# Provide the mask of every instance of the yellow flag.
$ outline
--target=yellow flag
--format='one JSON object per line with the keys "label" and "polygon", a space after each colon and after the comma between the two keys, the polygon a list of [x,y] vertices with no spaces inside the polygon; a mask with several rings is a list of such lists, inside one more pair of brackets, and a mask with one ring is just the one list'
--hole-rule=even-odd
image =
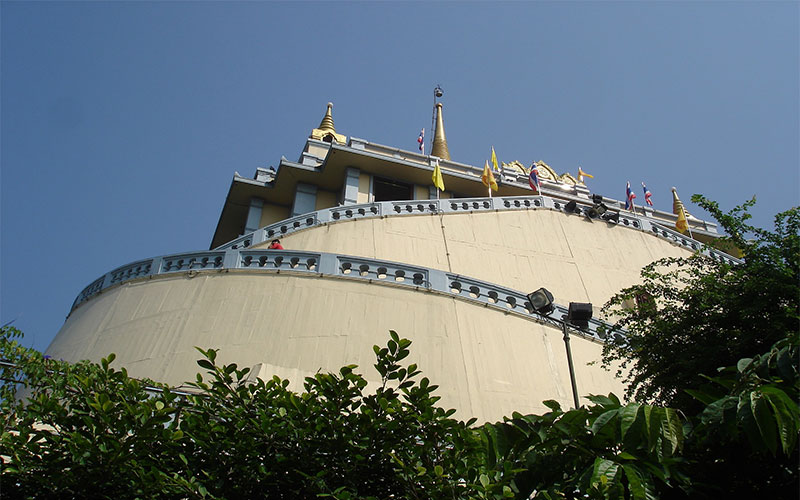
{"label": "yellow flag", "polygon": [[688,223],[686,217],[685,211],[682,206],[677,207],[678,217],[675,225],[676,229],[682,233],[685,233],[688,229]]}
{"label": "yellow flag", "polygon": [[437,161],[434,170],[432,177],[432,180],[435,187],[441,191],[445,191],[445,187],[440,167]]}
{"label": "yellow flag", "polygon": [[484,170],[481,179],[482,183],[486,186],[491,188],[492,190],[496,191],[498,190],[498,186],[496,182],[495,178],[491,170],[490,170],[488,161],[486,161]]}
{"label": "yellow flag", "polygon": [[494,171],[499,171],[499,168],[497,159],[495,151],[492,145],[492,149],[491,158]]}

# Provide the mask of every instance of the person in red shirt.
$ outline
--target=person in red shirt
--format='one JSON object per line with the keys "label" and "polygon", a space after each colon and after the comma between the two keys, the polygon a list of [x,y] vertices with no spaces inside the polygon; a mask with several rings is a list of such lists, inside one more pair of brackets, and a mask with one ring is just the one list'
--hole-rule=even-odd
{"label": "person in red shirt", "polygon": [[272,241],[268,247],[268,249],[276,249],[283,250],[284,248],[278,239],[274,239],[276,240],[272,240]]}

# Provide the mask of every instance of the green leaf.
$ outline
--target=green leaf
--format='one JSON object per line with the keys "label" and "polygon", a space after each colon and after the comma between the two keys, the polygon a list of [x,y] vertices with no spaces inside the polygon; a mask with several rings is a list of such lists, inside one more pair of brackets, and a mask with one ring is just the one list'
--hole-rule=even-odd
{"label": "green leaf", "polygon": [[664,427],[664,435],[671,445],[671,454],[674,454],[678,450],[682,450],[683,446],[683,427],[676,410],[671,408],[665,408],[664,412],[666,419],[666,423]]}
{"label": "green leaf", "polygon": [[685,392],[690,395],[694,398],[706,405],[709,405],[714,402],[718,400],[718,397],[699,390],[687,389],[686,388]]}
{"label": "green leaf", "polygon": [[554,411],[559,412],[561,411],[561,408],[560,403],[554,400],[547,400],[543,401],[544,405]]}
{"label": "green leaf", "polygon": [[484,474],[479,475],[479,480],[481,485],[485,488],[487,487],[490,482],[488,475]]}
{"label": "green leaf", "polygon": [[605,412],[598,416],[593,423],[591,427],[592,433],[596,435],[611,421],[619,414],[619,409],[613,409]]}
{"label": "green leaf", "polygon": [[743,372],[752,364],[753,360],[752,358],[741,358],[737,363],[737,371],[741,373]]}
{"label": "green leaf", "polygon": [[642,406],[638,403],[630,403],[624,407],[619,411],[620,421],[621,437],[624,439],[626,435],[633,425],[639,415],[639,411]]}
{"label": "green leaf", "polygon": [[619,466],[618,464],[610,460],[599,457],[595,459],[593,469],[592,475],[590,479],[590,484],[593,488],[600,484],[612,484],[618,472]]}
{"label": "green leaf", "polygon": [[737,411],[736,415],[739,423],[752,447],[758,451],[762,451],[766,449],[764,441],[761,438],[761,434],[755,419],[754,414],[751,408],[751,400],[748,393],[743,393],[738,399]]}
{"label": "green leaf", "polygon": [[797,443],[797,435],[800,428],[800,411],[797,404],[790,399],[783,391],[777,388],[767,386],[761,388],[765,397],[772,407],[778,428],[778,433],[783,453],[789,456]]}
{"label": "green leaf", "polygon": [[751,409],[760,433],[766,447],[774,456],[777,450],[777,441],[776,422],[772,414],[768,403],[761,392],[756,390],[750,393]]}
{"label": "green leaf", "polygon": [[198,361],[197,359],[197,364],[201,367],[213,371],[215,367],[214,366],[208,359],[199,359]]}
{"label": "green leaf", "polygon": [[628,481],[628,488],[631,494],[631,498],[635,500],[647,500],[648,495],[644,483],[643,477],[640,471],[634,466],[630,464],[623,464],[622,466]]}
{"label": "green leaf", "polygon": [[796,362],[793,356],[789,353],[789,349],[783,348],[778,353],[776,363],[779,372],[784,379],[791,380],[797,376]]}

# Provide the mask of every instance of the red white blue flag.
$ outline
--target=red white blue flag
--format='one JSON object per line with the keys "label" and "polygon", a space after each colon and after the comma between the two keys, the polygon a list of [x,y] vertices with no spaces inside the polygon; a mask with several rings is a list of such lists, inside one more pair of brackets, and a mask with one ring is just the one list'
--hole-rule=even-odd
{"label": "red white blue flag", "polygon": [[644,191],[644,197],[645,201],[649,206],[653,206],[653,203],[651,199],[652,195],[652,194],[647,188],[644,182],[642,182],[642,186]]}
{"label": "red white blue flag", "polygon": [[632,192],[629,180],[627,183],[626,190],[626,202],[625,209],[628,210],[632,210],[633,208],[633,201],[636,197],[636,195]]}
{"label": "red white blue flag", "polygon": [[419,151],[423,153],[424,153],[424,129],[422,129],[419,136],[417,140],[419,144]]}
{"label": "red white blue flag", "polygon": [[540,194],[540,184],[538,174],[538,170],[535,165],[531,167],[529,178],[529,183],[531,188],[535,193]]}

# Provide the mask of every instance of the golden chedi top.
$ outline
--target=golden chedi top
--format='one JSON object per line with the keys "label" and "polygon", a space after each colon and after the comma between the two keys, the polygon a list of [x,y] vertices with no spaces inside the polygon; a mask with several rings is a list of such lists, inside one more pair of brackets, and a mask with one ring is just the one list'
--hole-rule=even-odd
{"label": "golden chedi top", "polygon": [[445,160],[451,160],[448,148],[444,130],[442,114],[442,103],[436,103],[436,127],[434,132],[434,136],[431,154]]}
{"label": "golden chedi top", "polygon": [[677,215],[682,208],[684,213],[687,218],[691,217],[694,218],[685,207],[682,202],[679,198],[675,187],[672,187],[671,189],[673,197],[673,213]]}
{"label": "golden chedi top", "polygon": [[327,110],[318,128],[312,130],[310,137],[313,139],[321,140],[327,142],[336,142],[342,144],[346,144],[346,136],[336,133],[332,116],[332,107],[333,105],[330,101],[327,105]]}

